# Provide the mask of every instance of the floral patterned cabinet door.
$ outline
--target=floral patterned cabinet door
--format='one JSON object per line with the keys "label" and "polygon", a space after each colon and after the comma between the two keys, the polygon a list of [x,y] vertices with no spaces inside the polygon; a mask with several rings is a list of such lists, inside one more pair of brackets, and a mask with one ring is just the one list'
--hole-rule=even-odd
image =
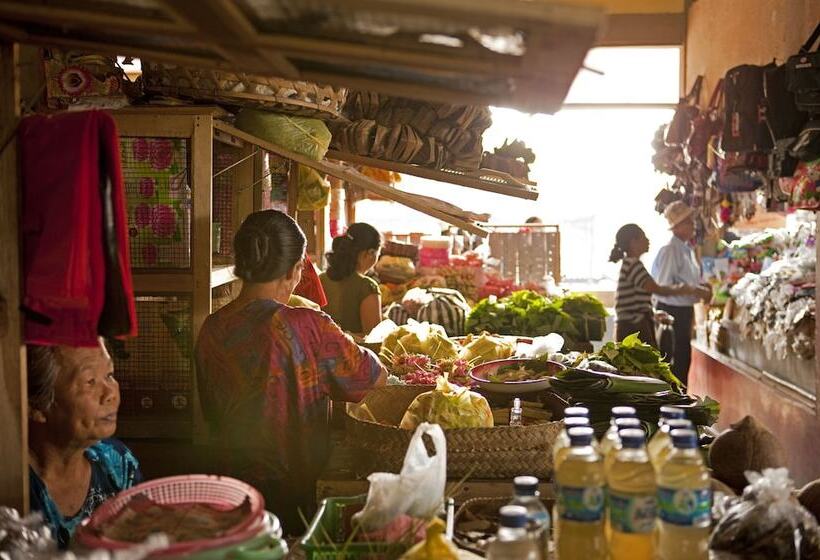
{"label": "floral patterned cabinet door", "polygon": [[121,142],[122,165],[126,189],[130,247],[133,269],[188,269],[191,264],[191,192],[189,180],[189,143],[187,139],[151,137],[122,137]]}

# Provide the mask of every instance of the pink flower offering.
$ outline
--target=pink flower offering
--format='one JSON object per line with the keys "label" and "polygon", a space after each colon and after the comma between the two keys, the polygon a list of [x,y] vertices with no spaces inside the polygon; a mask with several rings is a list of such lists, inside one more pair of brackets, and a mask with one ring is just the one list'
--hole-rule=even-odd
{"label": "pink flower offering", "polygon": [[150,160],[152,168],[156,170],[164,170],[169,168],[173,161],[173,144],[171,140],[167,139],[155,139],[150,142]]}
{"label": "pink flower offering", "polygon": [[153,233],[159,237],[169,237],[176,231],[176,215],[173,209],[167,205],[158,205],[153,208],[151,220],[151,226]]}

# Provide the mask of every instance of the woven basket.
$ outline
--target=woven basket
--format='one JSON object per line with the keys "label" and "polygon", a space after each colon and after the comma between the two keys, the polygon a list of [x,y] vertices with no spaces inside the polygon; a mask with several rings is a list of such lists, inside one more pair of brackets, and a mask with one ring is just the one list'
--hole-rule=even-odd
{"label": "woven basket", "polygon": [[[505,479],[520,475],[531,475],[546,479],[552,476],[552,446],[561,429],[560,421],[519,427],[499,426],[489,428],[445,429],[447,444],[447,471],[449,479],[465,477],[491,479]],[[360,404],[348,405],[346,422],[348,441],[356,456],[356,464],[359,474],[365,475],[374,472],[400,472],[413,431],[397,428],[405,411],[417,395],[431,389],[425,386],[388,386],[371,391]]]}
{"label": "woven basket", "polygon": [[279,78],[253,75],[228,71],[193,68],[143,61],[143,78],[145,91],[166,96],[186,98],[198,101],[225,103],[326,120],[344,119],[341,112],[347,96],[347,90],[303,81],[292,81]]}

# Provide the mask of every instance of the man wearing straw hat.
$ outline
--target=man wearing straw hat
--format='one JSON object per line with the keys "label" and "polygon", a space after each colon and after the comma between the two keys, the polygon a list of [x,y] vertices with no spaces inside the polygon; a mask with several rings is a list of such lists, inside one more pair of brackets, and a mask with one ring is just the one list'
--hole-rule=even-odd
{"label": "man wearing straw hat", "polygon": [[694,314],[694,303],[711,298],[711,290],[708,286],[702,285],[700,279],[701,271],[696,255],[690,244],[695,232],[694,221],[694,210],[681,201],[676,201],[667,206],[664,214],[673,235],[668,244],[661,248],[652,266],[652,276],[658,285],[672,285],[681,284],[700,287],[699,294],[693,295],[657,296],[657,309],[665,311],[674,318],[674,338],[675,344],[671,367],[672,371],[684,384],[688,384],[688,375],[691,359],[691,342]]}

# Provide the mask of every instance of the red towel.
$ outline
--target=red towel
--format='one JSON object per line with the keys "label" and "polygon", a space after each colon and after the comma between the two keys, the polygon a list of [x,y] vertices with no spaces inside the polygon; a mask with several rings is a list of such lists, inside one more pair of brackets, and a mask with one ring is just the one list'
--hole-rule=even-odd
{"label": "red towel", "polygon": [[98,111],[87,111],[47,116],[35,115],[22,120],[19,131],[23,208],[21,224],[24,250],[24,276],[25,342],[37,344],[62,344],[78,346],[96,346],[98,336],[135,336],[137,326],[130,266],[123,181],[120,164],[119,144],[115,122],[109,114]]}
{"label": "red towel", "polygon": [[327,298],[320,280],[315,268],[310,258],[306,255],[303,269],[301,281],[294,290],[294,294],[309,299],[321,307],[325,307],[328,303]]}

